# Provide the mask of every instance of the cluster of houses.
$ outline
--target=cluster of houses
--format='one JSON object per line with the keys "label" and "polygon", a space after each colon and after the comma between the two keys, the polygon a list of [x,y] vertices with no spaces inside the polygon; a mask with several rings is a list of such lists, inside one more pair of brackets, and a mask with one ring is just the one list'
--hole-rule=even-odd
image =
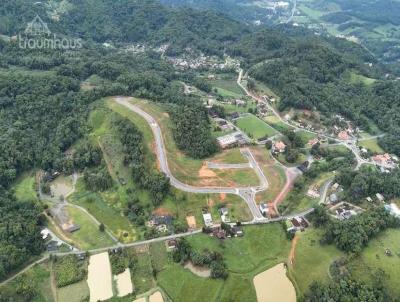
{"label": "cluster of houses", "polygon": [[333,214],[332,216],[337,219],[342,220],[346,220],[363,212],[364,210],[361,208],[349,203],[345,202],[341,202],[328,210]]}
{"label": "cluster of houses", "polygon": [[218,70],[227,70],[236,69],[240,67],[240,63],[235,60],[226,60],[222,63],[218,57],[214,56],[208,56],[201,54],[195,57],[196,56],[188,54],[181,57],[167,57],[166,60],[170,63],[177,68],[182,70],[193,69],[193,70],[200,69],[205,69],[203,68]]}
{"label": "cluster of houses", "polygon": [[309,222],[303,217],[294,217],[294,218],[286,220],[286,229],[288,233],[295,233],[299,231],[303,231],[309,226]]}
{"label": "cluster of houses", "polygon": [[226,149],[238,146],[243,146],[248,144],[249,143],[248,139],[244,136],[242,132],[238,131],[231,133],[217,138],[217,142],[221,149]]}
{"label": "cluster of houses", "polygon": [[262,102],[258,102],[257,105],[257,116],[261,118],[266,117],[268,114],[269,116],[270,111],[266,103]]}
{"label": "cluster of houses", "polygon": [[[384,153],[386,154],[380,154],[376,155],[371,158],[373,162],[378,163],[376,164],[392,169],[390,168],[394,168],[398,166],[399,159],[397,156],[388,154],[389,153]],[[385,169],[381,172],[390,172],[390,171]]]}

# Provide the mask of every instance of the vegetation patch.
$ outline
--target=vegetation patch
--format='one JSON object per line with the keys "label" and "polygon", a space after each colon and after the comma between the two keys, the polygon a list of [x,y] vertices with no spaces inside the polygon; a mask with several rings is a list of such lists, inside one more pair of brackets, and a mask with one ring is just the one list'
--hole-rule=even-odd
{"label": "vegetation patch", "polygon": [[53,266],[57,287],[62,287],[76,283],[83,280],[87,277],[87,261],[78,260],[78,258],[74,255],[69,255],[67,256],[54,258]]}
{"label": "vegetation patch", "polygon": [[271,127],[266,123],[255,116],[253,115],[248,115],[237,120],[236,122],[237,126],[245,132],[250,137],[256,139],[262,138],[266,136],[270,137],[271,136],[275,135],[277,132]]}

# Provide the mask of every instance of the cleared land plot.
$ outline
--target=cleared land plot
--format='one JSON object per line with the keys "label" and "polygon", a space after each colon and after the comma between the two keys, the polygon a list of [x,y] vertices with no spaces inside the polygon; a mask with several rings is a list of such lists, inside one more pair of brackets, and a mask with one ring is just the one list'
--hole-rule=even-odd
{"label": "cleared land plot", "polygon": [[365,148],[375,153],[382,153],[385,151],[378,145],[378,141],[375,137],[374,139],[359,141],[358,145],[361,147]]}
{"label": "cleared land plot", "polygon": [[253,280],[254,285],[256,289],[257,297],[257,302],[273,302],[277,301],[284,302],[296,302],[296,293],[295,289],[293,285],[286,275],[286,270],[283,263],[281,263],[255,276]]}
{"label": "cleared land plot", "polygon": [[112,280],[111,268],[108,253],[106,252],[101,254],[91,255],[88,268],[88,284],[90,292],[90,302],[104,301],[113,297]]}
{"label": "cleared land plot", "polygon": [[135,268],[132,272],[132,279],[135,286],[135,294],[142,294],[148,291],[154,287],[155,283],[153,279],[151,259],[147,253],[141,253],[137,255],[138,262]]}
{"label": "cleared land plot", "polygon": [[246,106],[240,106],[229,104],[219,104],[224,107],[226,113],[229,114],[234,113],[232,112],[246,113],[250,110],[249,109],[255,110],[256,109],[256,105],[251,101],[247,101]]}
{"label": "cleared land plot", "polygon": [[29,173],[25,173],[20,176],[16,182],[14,186],[15,191],[15,195],[18,200],[29,201],[34,201],[34,202],[38,201],[36,189],[35,191],[35,174],[32,172]]}
{"label": "cleared land plot", "polygon": [[97,224],[86,213],[79,209],[72,206],[68,206],[67,211],[74,223],[80,226],[79,230],[73,233],[69,234],[69,236],[81,249],[86,250],[109,246],[113,245],[114,242],[109,236],[106,232],[100,232]]}
{"label": "cleared land plot", "polygon": [[266,123],[255,116],[253,115],[248,115],[246,116],[241,118],[236,121],[236,125],[247,134],[251,137],[255,139],[258,139],[267,136],[269,137],[274,135],[278,132]]}
{"label": "cleared land plot", "polygon": [[252,147],[251,151],[254,157],[259,164],[263,171],[268,181],[269,185],[268,189],[264,191],[257,194],[255,199],[259,202],[264,201],[268,202],[273,201],[283,188],[286,182],[286,177],[285,172],[281,166],[275,162],[268,150],[263,147]]}
{"label": "cleared land plot", "polygon": [[154,293],[150,296],[149,297],[149,302],[164,302],[163,296],[162,295],[160,291],[158,291]]}
{"label": "cleared land plot", "polygon": [[[221,153],[225,155],[218,154],[214,157],[201,160],[192,159],[181,152],[177,147],[174,141],[171,129],[173,126],[168,114],[165,113],[165,110],[158,105],[150,102],[136,99],[132,99],[132,103],[136,105],[154,117],[160,125],[162,132],[166,148],[169,166],[174,176],[178,179],[188,184],[192,184],[198,186],[237,186],[258,185],[258,177],[252,169],[234,170],[235,171],[221,170],[212,171],[213,173],[202,174],[201,172],[206,161],[212,162],[216,158],[219,160],[223,160],[223,158],[229,159],[229,153]],[[125,109],[125,112],[130,115],[138,115]],[[153,138],[147,143],[153,146]]]}

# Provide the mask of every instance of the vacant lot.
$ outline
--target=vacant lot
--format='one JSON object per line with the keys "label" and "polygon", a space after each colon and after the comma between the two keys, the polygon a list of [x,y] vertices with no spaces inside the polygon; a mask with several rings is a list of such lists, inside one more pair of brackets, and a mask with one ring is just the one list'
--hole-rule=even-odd
{"label": "vacant lot", "polygon": [[274,135],[278,132],[266,123],[255,116],[253,115],[248,115],[244,117],[237,120],[237,126],[252,138],[257,139],[267,136],[269,137]]}
{"label": "vacant lot", "polygon": [[82,280],[81,282],[75,283],[71,285],[60,288],[57,289],[57,298],[59,302],[79,302],[84,301],[89,298],[89,288],[86,280]]}

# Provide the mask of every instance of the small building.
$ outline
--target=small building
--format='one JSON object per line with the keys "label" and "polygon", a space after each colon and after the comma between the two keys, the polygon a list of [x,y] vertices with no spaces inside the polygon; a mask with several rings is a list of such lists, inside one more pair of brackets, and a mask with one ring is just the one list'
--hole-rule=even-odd
{"label": "small building", "polygon": [[366,200],[369,202],[373,202],[373,199],[371,197],[367,197]]}
{"label": "small building", "polygon": [[240,100],[241,99],[236,99],[235,102],[236,106],[238,106],[245,107],[246,105],[246,101]]}
{"label": "small building", "polygon": [[244,235],[243,231],[240,227],[236,226],[234,226],[231,228],[232,234],[233,232],[234,237],[243,237]]}
{"label": "small building", "polygon": [[43,231],[42,229],[40,233],[41,235],[43,240],[47,240],[50,236],[50,231],[47,229],[43,229]]}
{"label": "small building", "polygon": [[349,140],[350,138],[350,137],[347,130],[342,130],[344,131],[340,131],[338,135],[338,138],[341,140]]}
{"label": "small building", "polygon": [[274,151],[278,153],[283,153],[285,151],[286,147],[286,145],[281,141],[277,141],[279,142],[275,142],[273,146]]}
{"label": "small building", "polygon": [[357,214],[354,210],[343,208],[338,208],[336,211],[336,216],[339,220],[343,220],[351,218],[353,216],[357,215]]}
{"label": "small building", "polygon": [[259,207],[260,211],[263,216],[267,216],[269,212],[269,209],[267,204],[265,203],[263,203],[259,205]]}
{"label": "small building", "polygon": [[217,138],[217,141],[219,145],[222,149],[226,149],[230,147],[236,146],[238,144],[243,144],[247,143],[247,142],[243,136],[239,131],[233,133],[222,136]]}
{"label": "small building", "polygon": [[372,160],[378,164],[385,165],[386,165],[390,164],[391,160],[391,156],[387,153],[383,154],[379,154],[372,157]]}
{"label": "small building", "polygon": [[309,139],[308,144],[311,146],[313,146],[319,143],[319,142],[318,138],[315,138],[310,140]]}
{"label": "small building", "polygon": [[338,191],[339,186],[338,182],[337,184],[336,182],[332,187],[332,189],[336,191],[337,189]]}
{"label": "small building", "polygon": [[329,196],[329,201],[332,203],[337,203],[339,199],[338,198],[337,194],[334,193]]}
{"label": "small building", "polygon": [[385,199],[383,195],[379,193],[377,193],[376,196],[378,200],[378,201],[383,202]]}
{"label": "small building", "polygon": [[400,218],[400,210],[396,204],[392,203],[390,205],[386,205],[384,206],[387,211],[392,215],[398,218]]}
{"label": "small building", "polygon": [[177,243],[176,239],[169,239],[171,240],[167,240],[166,243],[168,250],[172,250],[176,249]]}
{"label": "small building", "polygon": [[214,224],[213,223],[212,217],[210,213],[204,213],[203,216],[204,223],[206,227],[210,227]]}

